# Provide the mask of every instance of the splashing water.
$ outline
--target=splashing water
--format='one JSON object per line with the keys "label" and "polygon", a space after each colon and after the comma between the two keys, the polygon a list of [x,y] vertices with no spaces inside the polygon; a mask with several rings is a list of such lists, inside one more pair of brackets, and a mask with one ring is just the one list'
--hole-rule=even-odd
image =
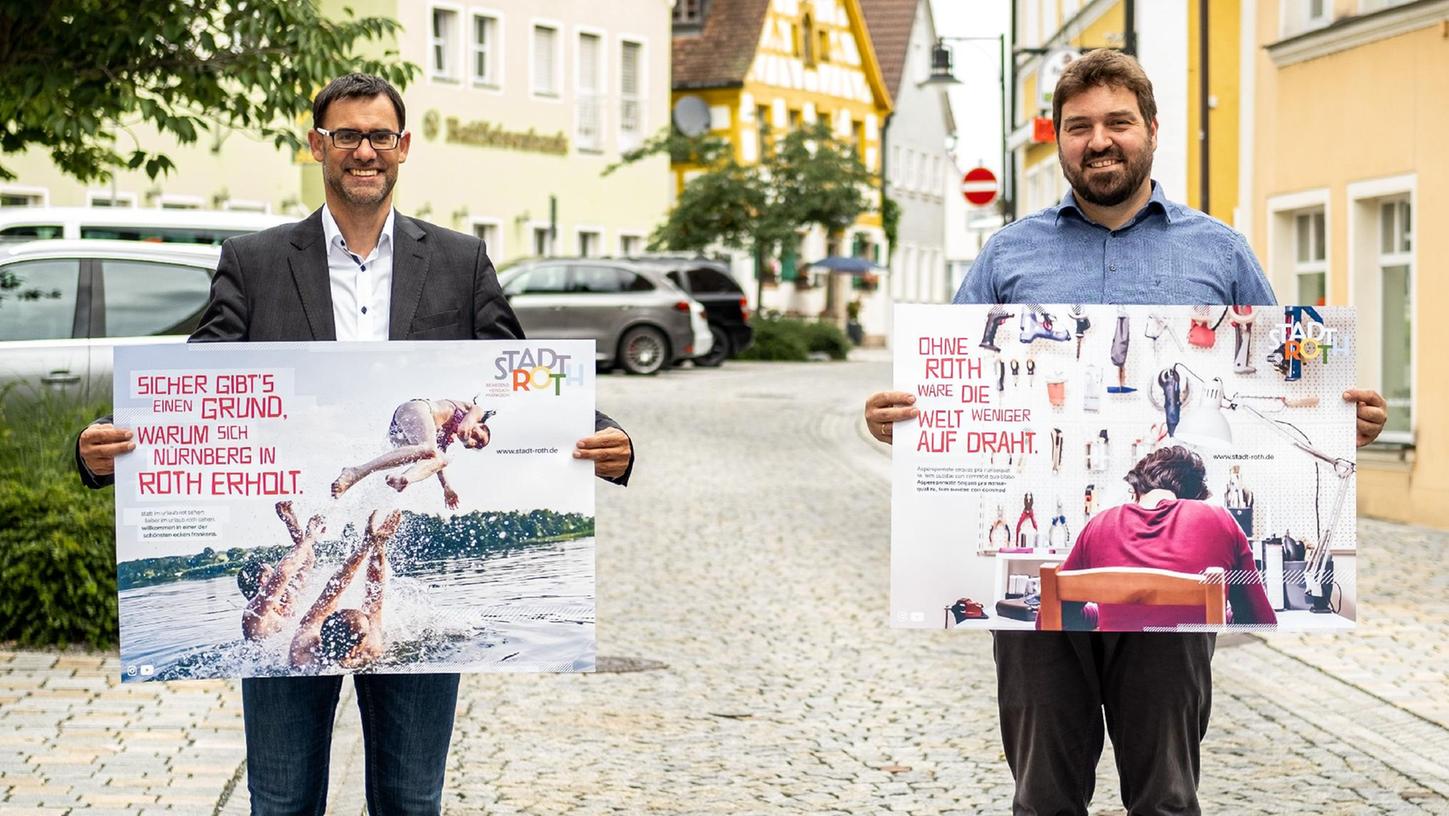
{"label": "splashing water", "polygon": [[[594,541],[588,538],[567,542],[525,545],[484,556],[415,563],[395,562],[390,555],[383,602],[384,657],[362,671],[379,672],[518,671],[589,671],[594,666]],[[136,588],[121,593],[122,659],[124,680],[188,679],[296,674],[289,668],[288,653],[298,622],[338,568],[335,561],[316,563],[294,603],[295,616],[277,634],[258,643],[242,639],[240,622],[245,603],[231,576]],[[361,607],[365,582],[365,566],[342,594],[337,609]]]}

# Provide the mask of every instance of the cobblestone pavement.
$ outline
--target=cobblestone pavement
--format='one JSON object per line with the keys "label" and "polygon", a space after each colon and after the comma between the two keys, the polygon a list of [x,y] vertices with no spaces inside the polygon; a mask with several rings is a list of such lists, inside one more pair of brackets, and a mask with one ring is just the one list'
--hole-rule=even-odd
{"label": "cobblestone pavement", "polygon": [[[967,814],[1008,812],[1012,784],[999,749],[989,639],[983,634],[891,630],[886,621],[889,509],[888,452],[864,437],[858,418],[865,394],[889,382],[889,363],[878,357],[846,364],[729,364],[717,371],[683,369],[658,378],[602,377],[600,403],[635,434],[641,463],[630,488],[598,490],[599,650],[603,671],[590,675],[464,677],[449,769],[446,812],[509,814]],[[1449,813],[1449,568],[1442,564],[1449,533],[1362,520],[1359,530],[1362,627],[1354,634],[1220,638],[1214,718],[1204,749],[1202,795],[1206,813]],[[0,651],[0,813],[246,813],[238,687],[220,682],[119,686],[113,657]],[[357,714],[349,692],[339,708],[333,767],[333,811],[362,812]],[[1120,813],[1110,747],[1101,762],[1095,813]]]}

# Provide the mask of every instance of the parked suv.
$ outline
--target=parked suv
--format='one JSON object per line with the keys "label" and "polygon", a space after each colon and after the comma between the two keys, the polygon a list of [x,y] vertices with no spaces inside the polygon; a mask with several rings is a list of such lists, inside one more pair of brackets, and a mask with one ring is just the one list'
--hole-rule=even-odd
{"label": "parked suv", "polygon": [[634,374],[655,374],[666,366],[707,353],[712,342],[703,307],[678,288],[658,269],[649,264],[591,258],[550,258],[518,262],[499,274],[503,291],[528,336],[564,339],[594,339],[598,364],[608,367],[617,365]]}
{"label": "parked suv", "polygon": [[631,262],[648,264],[663,270],[670,280],[704,306],[713,338],[713,345],[707,354],[694,358],[695,365],[717,367],[726,359],[749,347],[753,339],[753,330],[749,323],[748,301],[743,290],[730,274],[726,263],[709,259],[668,256],[630,258]]}
{"label": "parked suv", "polygon": [[104,240],[51,240],[9,246],[0,251],[0,395],[11,397],[45,395],[75,402],[104,399],[111,395],[112,353],[115,346],[184,341],[198,323],[209,297],[210,283],[220,255],[219,247]]}

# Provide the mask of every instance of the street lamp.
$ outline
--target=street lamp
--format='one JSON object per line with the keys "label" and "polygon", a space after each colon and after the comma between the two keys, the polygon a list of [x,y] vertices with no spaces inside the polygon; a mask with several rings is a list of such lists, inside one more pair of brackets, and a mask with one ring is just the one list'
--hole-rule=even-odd
{"label": "street lamp", "polygon": [[953,71],[953,55],[946,42],[996,41],[998,45],[998,72],[1000,92],[1000,132],[1002,187],[1000,209],[1004,220],[1011,220],[1012,209],[1008,200],[1006,180],[1008,169],[1006,104],[1005,33],[997,37],[939,36],[932,49],[930,75],[920,83],[924,86],[947,86],[960,84]]}

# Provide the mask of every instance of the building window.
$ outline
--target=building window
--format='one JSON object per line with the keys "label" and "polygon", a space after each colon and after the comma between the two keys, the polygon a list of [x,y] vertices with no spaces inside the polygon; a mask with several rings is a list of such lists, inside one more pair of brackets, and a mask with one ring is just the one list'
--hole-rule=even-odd
{"label": "building window", "polygon": [[635,256],[640,254],[643,248],[643,244],[642,237],[638,235],[626,234],[619,235],[619,254],[626,257]]}
{"label": "building window", "polygon": [[535,25],[533,29],[533,67],[532,90],[535,95],[558,96],[557,66],[558,56],[557,29],[551,26]]}
{"label": "building window", "polygon": [[1290,37],[1327,26],[1331,21],[1332,3],[1328,0],[1281,0],[1281,33],[1283,37]]}
{"label": "building window", "polygon": [[267,202],[256,200],[238,199],[228,198],[221,204],[221,209],[225,211],[262,213],[268,213],[270,208]]}
{"label": "building window", "polygon": [[1406,198],[1382,201],[1379,207],[1380,242],[1377,264],[1380,279],[1381,319],[1381,389],[1389,407],[1389,418],[1381,438],[1385,441],[1412,441],[1412,326],[1414,315],[1412,292],[1412,242],[1410,201]]}
{"label": "building window", "polygon": [[591,33],[580,33],[578,41],[578,66],[576,102],[577,106],[577,145],[579,149],[595,151],[602,149],[602,107],[603,101],[602,84],[602,40],[599,35]]}
{"label": "building window", "polygon": [[621,150],[630,150],[638,145],[642,137],[644,116],[642,44],[623,40],[621,45],[620,80],[620,114]]}
{"label": "building window", "polygon": [[484,242],[484,249],[489,259],[496,263],[502,256],[502,247],[499,239],[500,233],[499,224],[495,222],[479,221],[473,221],[472,226],[473,235]]}
{"label": "building window", "polygon": [[1294,217],[1296,299],[1294,303],[1298,305],[1325,305],[1327,268],[1326,259],[1325,212],[1321,209],[1297,213]]}
{"label": "building window", "polygon": [[159,208],[175,210],[195,210],[202,209],[205,203],[203,198],[199,196],[180,194],[162,194],[157,199]]}
{"label": "building window", "polygon": [[800,54],[806,67],[812,67],[816,64],[815,43],[816,32],[812,15],[807,12],[803,16],[800,28]]}
{"label": "building window", "polygon": [[430,75],[436,79],[453,80],[457,78],[454,72],[456,47],[455,43],[458,32],[458,14],[456,10],[434,7],[432,11],[430,46]]}
{"label": "building window", "polygon": [[706,0],[676,0],[673,9],[673,21],[674,25],[698,26],[703,24]]}
{"label": "building window", "polygon": [[137,195],[133,192],[127,192],[93,191],[87,193],[87,206],[101,208],[133,208],[137,206]]}
{"label": "building window", "polygon": [[818,29],[816,32],[817,45],[816,58],[817,62],[825,62],[829,61],[830,55],[830,38],[829,31],[824,29]]}
{"label": "building window", "polygon": [[0,191],[0,207],[38,207],[46,205],[47,194],[43,191],[11,189]]}
{"label": "building window", "polygon": [[534,255],[540,257],[547,257],[553,255],[551,229],[546,226],[535,226],[532,231],[532,247]]}
{"label": "building window", "polygon": [[472,81],[476,84],[497,87],[501,84],[499,74],[499,52],[501,45],[499,41],[499,20],[495,17],[474,12],[473,19],[472,63]]}
{"label": "building window", "polygon": [[578,233],[578,252],[580,257],[598,257],[601,245],[602,247],[601,235],[598,231],[590,230],[580,230]]}

